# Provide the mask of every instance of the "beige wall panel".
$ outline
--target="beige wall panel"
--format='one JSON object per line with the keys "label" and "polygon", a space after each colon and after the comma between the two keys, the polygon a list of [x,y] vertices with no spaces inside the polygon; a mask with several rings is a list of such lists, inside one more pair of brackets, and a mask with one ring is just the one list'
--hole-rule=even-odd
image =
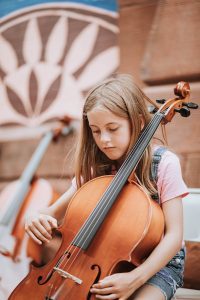
{"label": "beige wall panel", "polygon": [[[200,42],[198,30],[200,23],[199,15],[200,1],[189,1],[185,0],[153,1],[119,0],[120,14],[120,34],[119,38],[121,55],[121,59],[120,72],[124,72],[132,74],[138,84],[142,87],[149,97],[153,99],[166,98],[174,98],[173,90],[178,81],[189,79],[191,90],[191,100],[200,104],[200,85],[199,81],[200,75],[200,67],[199,50]],[[200,187],[200,182],[199,177],[195,174],[200,174],[200,140],[199,129],[200,110],[191,110],[191,116],[187,118],[183,118],[179,115],[175,116],[171,123],[167,124],[166,128],[169,147],[177,153],[181,160],[183,176],[189,187]],[[160,130],[155,135],[160,137]]]}
{"label": "beige wall panel", "polygon": [[193,188],[200,187],[200,171],[199,173],[200,167],[200,154],[199,152],[197,153],[190,153],[186,156],[184,158],[184,178],[188,186]]}
{"label": "beige wall panel", "polygon": [[147,44],[143,61],[142,62],[142,69],[141,76],[144,81],[149,84],[173,82],[180,79],[187,80],[196,80],[200,78],[200,55],[199,57],[200,39],[199,31],[200,25],[200,1],[195,1],[181,0],[175,1],[171,0],[161,1],[156,12],[155,18],[152,24],[150,33],[147,40]]}
{"label": "beige wall panel", "polygon": [[156,9],[157,1],[152,1],[150,5],[150,1],[142,1],[140,6],[136,0],[137,5],[135,5],[135,1],[128,1],[130,5],[124,7],[124,1],[122,0],[118,2],[121,4],[119,21],[120,33],[119,37],[120,49],[120,72],[129,73],[133,75],[136,79],[138,83],[143,84],[139,77],[141,60],[143,58],[145,49],[146,43],[149,33],[154,16]]}
{"label": "beige wall panel", "polygon": [[[49,146],[36,172],[37,176],[44,177],[60,177],[64,176],[71,177],[73,172],[72,167],[72,159],[74,152],[76,137],[75,133],[65,137],[60,137],[57,142],[52,142]],[[25,141],[1,143],[0,147],[1,151],[0,160],[0,168],[1,172],[0,177],[2,181],[7,180],[13,180],[19,177],[22,173],[24,169],[27,165],[31,157],[38,145],[39,140],[33,140],[29,141],[25,140]]]}

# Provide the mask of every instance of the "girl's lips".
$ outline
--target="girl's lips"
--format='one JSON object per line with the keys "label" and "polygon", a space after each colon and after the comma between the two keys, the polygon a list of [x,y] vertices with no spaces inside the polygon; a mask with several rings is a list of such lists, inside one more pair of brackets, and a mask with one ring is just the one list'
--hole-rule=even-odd
{"label": "girl's lips", "polygon": [[110,150],[116,148],[114,147],[105,147],[104,149],[106,150]]}

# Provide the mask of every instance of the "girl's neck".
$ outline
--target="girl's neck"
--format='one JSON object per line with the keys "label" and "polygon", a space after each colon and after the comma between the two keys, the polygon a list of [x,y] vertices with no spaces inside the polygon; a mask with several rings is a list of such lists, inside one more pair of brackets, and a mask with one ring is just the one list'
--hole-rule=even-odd
{"label": "girl's neck", "polygon": [[119,169],[123,163],[125,159],[124,157],[122,158],[121,158],[118,160],[114,162],[114,164],[117,170],[119,170]]}

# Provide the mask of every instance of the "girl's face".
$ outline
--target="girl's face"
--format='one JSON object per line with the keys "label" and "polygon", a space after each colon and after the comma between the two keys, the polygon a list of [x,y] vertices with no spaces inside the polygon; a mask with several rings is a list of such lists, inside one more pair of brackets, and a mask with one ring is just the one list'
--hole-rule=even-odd
{"label": "girl's face", "polygon": [[98,147],[109,159],[114,160],[118,160],[123,159],[128,149],[130,141],[131,136],[131,132],[130,123],[128,119],[120,117],[106,109],[98,107],[87,113],[89,125],[92,131],[93,137]]}

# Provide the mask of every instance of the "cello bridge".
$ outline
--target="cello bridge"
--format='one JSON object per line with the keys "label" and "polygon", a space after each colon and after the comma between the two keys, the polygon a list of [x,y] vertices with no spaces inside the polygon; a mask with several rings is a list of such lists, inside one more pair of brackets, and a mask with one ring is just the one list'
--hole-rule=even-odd
{"label": "cello bridge", "polygon": [[59,267],[54,267],[53,269],[58,272],[59,276],[60,274],[62,278],[63,276],[66,280],[68,278],[73,280],[74,282],[78,284],[82,284],[82,280],[71,274],[62,269],[58,268]]}

